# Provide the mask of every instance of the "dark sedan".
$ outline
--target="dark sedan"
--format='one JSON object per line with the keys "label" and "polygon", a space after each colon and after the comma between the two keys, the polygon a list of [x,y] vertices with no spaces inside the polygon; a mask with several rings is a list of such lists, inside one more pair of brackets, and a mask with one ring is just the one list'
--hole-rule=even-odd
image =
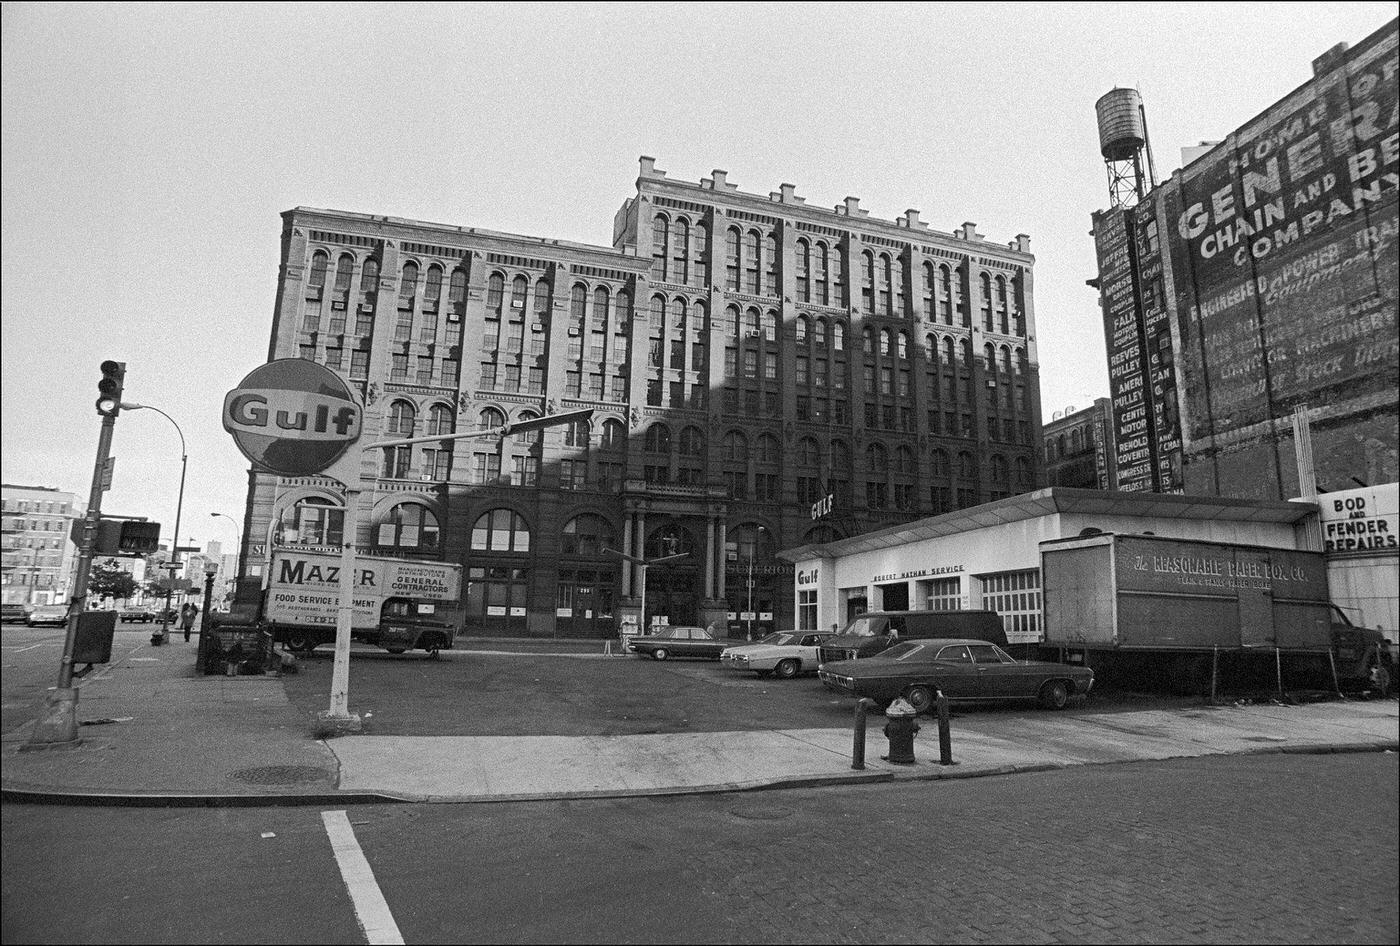
{"label": "dark sedan", "polygon": [[884,705],[901,696],[921,713],[933,708],[939,689],[951,701],[1038,700],[1045,708],[1062,709],[1072,696],[1086,696],[1095,682],[1092,668],[1040,661],[1018,661],[994,644],[968,639],[930,639],[904,642],[873,657],[824,663],[818,672],[825,687],[847,695],[871,698]]}
{"label": "dark sedan", "polygon": [[696,626],[676,626],[664,628],[651,635],[632,638],[628,648],[638,654],[647,654],[657,660],[664,660],[670,657],[695,657],[719,659],[721,652],[730,645],[728,641],[716,638],[708,629]]}

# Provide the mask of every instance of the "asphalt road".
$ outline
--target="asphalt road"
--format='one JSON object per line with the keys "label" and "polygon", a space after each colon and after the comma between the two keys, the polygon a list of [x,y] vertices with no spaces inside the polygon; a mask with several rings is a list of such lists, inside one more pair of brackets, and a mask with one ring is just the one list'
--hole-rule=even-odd
{"label": "asphalt road", "polygon": [[[46,691],[55,687],[57,683],[65,636],[65,628],[50,626],[3,625],[0,635],[0,731],[9,732],[37,718]],[[112,664],[116,663],[150,644],[150,625],[119,625],[113,641]],[[93,673],[102,672],[100,666]]]}
{"label": "asphalt road", "polygon": [[[391,927],[408,943],[674,942],[1269,943],[1394,943],[1400,935],[1400,773],[1394,753],[1346,755],[1254,755],[1091,767],[984,779],[880,784],[723,795],[513,804],[369,806],[347,809],[348,827],[366,861]],[[353,900],[319,808],[130,810],[9,805],[1,811],[0,886],[5,905],[0,933],[5,943],[364,943],[363,923],[378,931],[359,883]]]}

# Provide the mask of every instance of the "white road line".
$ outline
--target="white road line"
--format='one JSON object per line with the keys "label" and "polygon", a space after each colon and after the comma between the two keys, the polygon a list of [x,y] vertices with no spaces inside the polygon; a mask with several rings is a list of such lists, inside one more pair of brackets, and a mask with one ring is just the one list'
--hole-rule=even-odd
{"label": "white road line", "polygon": [[21,647],[11,645],[0,645],[0,650],[9,651],[16,653],[21,653],[41,647],[52,646],[56,646],[55,642],[42,642]]}
{"label": "white road line", "polygon": [[357,841],[345,810],[321,812],[343,880],[352,899],[357,921],[365,933],[369,944],[403,944],[404,942],[371,869]]}

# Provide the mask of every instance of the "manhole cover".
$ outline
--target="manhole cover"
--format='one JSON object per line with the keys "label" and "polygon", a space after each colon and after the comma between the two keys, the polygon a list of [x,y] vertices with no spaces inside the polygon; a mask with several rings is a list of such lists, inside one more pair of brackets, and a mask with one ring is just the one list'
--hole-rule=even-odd
{"label": "manhole cover", "polygon": [[251,784],[268,785],[286,785],[313,782],[329,781],[332,777],[331,773],[314,766],[283,765],[262,767],[239,770],[230,774],[229,778]]}

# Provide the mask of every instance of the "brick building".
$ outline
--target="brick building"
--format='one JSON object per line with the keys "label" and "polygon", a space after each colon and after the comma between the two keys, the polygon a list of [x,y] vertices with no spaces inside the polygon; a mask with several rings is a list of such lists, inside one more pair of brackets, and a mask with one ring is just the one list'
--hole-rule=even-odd
{"label": "brick building", "polygon": [[74,494],[47,487],[4,484],[0,490],[0,553],[3,557],[0,582],[4,603],[40,604],[61,603],[67,598],[72,566],[76,550],[69,535],[73,519],[82,514]]}
{"label": "brick building", "polygon": [[[683,561],[646,568],[646,614],[742,632],[792,625],[791,564],[775,558],[777,548],[850,535],[1023,492],[1037,484],[1041,438],[1029,237],[989,244],[970,222],[950,233],[934,231],[912,210],[893,222],[871,218],[852,197],[830,210],[807,205],[787,183],[768,196],[740,192],[720,170],[697,184],[671,180],[644,156],[636,192],[616,214],[611,248],[356,213],[298,208],[283,214],[282,259],[269,357],[313,359],[343,374],[366,398],[365,440],[461,432],[554,412],[593,407],[593,422],[515,438],[402,447],[364,460],[360,547],[370,554],[422,556],[465,565],[467,631],[481,634],[606,637],[641,610],[641,571],[605,548],[648,559],[684,551]],[[243,573],[256,573],[275,544],[334,548],[340,543],[339,491],[323,477],[288,479],[250,472]]]}
{"label": "brick building", "polygon": [[1044,460],[1044,479],[1046,485],[1108,490],[1117,489],[1116,458],[1110,436],[1113,418],[1110,399],[1098,397],[1092,407],[1055,417],[1043,426]]}

